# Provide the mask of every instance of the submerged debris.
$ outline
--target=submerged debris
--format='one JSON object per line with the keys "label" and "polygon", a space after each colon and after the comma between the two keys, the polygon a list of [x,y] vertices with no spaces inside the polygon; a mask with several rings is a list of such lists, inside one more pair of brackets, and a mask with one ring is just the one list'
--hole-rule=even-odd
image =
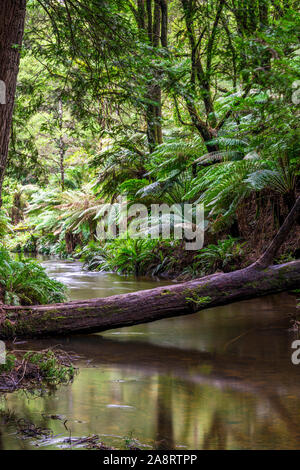
{"label": "submerged debris", "polygon": [[[106,445],[100,441],[100,437],[98,435],[94,435],[85,437],[65,437],[60,434],[54,435],[53,431],[47,427],[37,425],[25,418],[19,418],[11,409],[6,411],[0,411],[0,423],[7,425],[13,425],[16,433],[21,439],[33,439],[33,444],[39,447],[53,445],[54,441],[58,446],[58,448],[68,449],[72,449],[77,447],[92,450],[113,450],[114,448]],[[62,417],[58,415],[51,415],[50,419],[58,419],[62,421]]]}
{"label": "submerged debris", "polygon": [[5,412],[3,410],[0,414],[0,422],[1,422],[7,425],[15,425],[17,435],[23,439],[29,438],[42,439],[53,437],[53,432],[48,428],[37,426],[30,421],[24,418],[18,418],[16,414],[12,411],[9,410]]}
{"label": "submerged debris", "polygon": [[48,438],[53,436],[53,431],[47,428],[40,427],[24,419],[19,419],[16,423],[18,427],[17,432],[21,437],[26,438],[34,438],[39,439],[44,438]]}
{"label": "submerged debris", "polygon": [[70,437],[65,439],[63,442],[69,444],[71,448],[79,446],[87,449],[108,450],[113,450],[113,448],[108,446],[107,446],[100,441],[100,437],[97,435],[91,435],[93,436],[78,438],[72,438]]}

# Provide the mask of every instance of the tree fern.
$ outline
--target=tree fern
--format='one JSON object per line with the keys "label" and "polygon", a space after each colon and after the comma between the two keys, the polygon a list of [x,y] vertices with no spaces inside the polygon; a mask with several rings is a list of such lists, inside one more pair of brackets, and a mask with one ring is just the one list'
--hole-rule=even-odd
{"label": "tree fern", "polygon": [[203,169],[192,182],[192,188],[185,196],[186,199],[197,198],[197,201],[203,203],[210,217],[215,217],[214,228],[218,229],[227,224],[230,224],[241,201],[247,197],[253,189],[246,180],[249,175],[260,168],[264,165],[262,161],[250,160],[240,160],[242,161],[225,162],[219,163],[213,166]]}
{"label": "tree fern", "polygon": [[290,191],[294,191],[296,184],[296,174],[290,171],[289,168],[284,169],[279,166],[276,170],[265,169],[259,170],[250,174],[246,181],[247,181],[252,188],[259,191],[265,188],[269,188],[279,193],[284,194]]}

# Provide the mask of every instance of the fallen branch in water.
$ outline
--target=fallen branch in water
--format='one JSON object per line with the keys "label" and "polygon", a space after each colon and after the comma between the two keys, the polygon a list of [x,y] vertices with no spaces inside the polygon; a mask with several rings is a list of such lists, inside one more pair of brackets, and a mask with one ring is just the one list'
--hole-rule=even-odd
{"label": "fallen branch in water", "polygon": [[7,339],[16,337],[23,338],[64,335],[83,333],[93,333],[150,322],[170,317],[190,314],[201,310],[242,300],[280,292],[298,287],[300,283],[300,260],[268,267],[295,222],[300,211],[300,196],[272,242],[265,252],[257,262],[246,268],[229,273],[214,274],[203,278],[179,284],[126,294],[112,296],[107,298],[94,299],[60,304],[25,307],[2,306],[0,322],[0,338]]}
{"label": "fallen branch in water", "polygon": [[0,325],[0,338],[7,339],[15,337],[21,338],[63,335],[67,335],[79,333],[92,333],[159,320],[165,318],[193,313],[201,310],[242,300],[292,289],[300,285],[300,260],[280,265],[272,266],[263,270],[258,270],[251,267],[230,273],[208,276],[204,278],[170,286],[160,287],[154,289],[79,302],[72,302],[46,306],[24,307],[11,307],[5,306],[6,320]]}

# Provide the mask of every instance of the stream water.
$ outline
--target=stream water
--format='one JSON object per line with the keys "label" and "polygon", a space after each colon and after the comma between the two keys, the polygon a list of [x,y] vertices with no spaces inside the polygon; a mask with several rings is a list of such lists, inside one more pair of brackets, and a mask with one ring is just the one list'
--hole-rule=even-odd
{"label": "stream water", "polygon": [[[0,403],[0,411],[14,412],[17,418],[23,418],[39,426],[51,428],[55,437],[38,441],[32,438],[22,439],[16,432],[15,427],[0,419],[0,449],[55,449],[64,447],[63,441],[67,436],[80,437],[96,434],[108,445],[123,449],[130,439],[135,439],[140,447],[162,449],[300,449],[300,367],[291,363],[291,344],[296,334],[288,330],[289,316],[296,313],[295,296],[280,294],[206,310],[195,314],[88,336],[79,336],[26,342],[13,347],[21,349],[39,349],[56,346],[82,356],[77,364],[79,371],[72,384],[60,387],[51,394],[38,397],[20,391],[7,395]],[[140,279],[112,274],[83,272],[80,263],[50,259],[42,261],[50,276],[62,281],[69,287],[70,298],[74,300],[108,296],[153,287],[171,282]]]}

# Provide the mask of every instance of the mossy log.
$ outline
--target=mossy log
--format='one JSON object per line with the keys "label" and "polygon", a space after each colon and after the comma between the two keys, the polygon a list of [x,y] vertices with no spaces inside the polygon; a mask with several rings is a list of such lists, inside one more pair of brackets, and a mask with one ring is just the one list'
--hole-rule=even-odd
{"label": "mossy log", "polygon": [[190,314],[201,310],[242,300],[295,288],[300,286],[300,260],[280,265],[276,265],[263,269],[258,269],[253,266],[230,273],[217,274],[178,284],[104,298],[70,302],[61,304],[25,307],[2,306],[0,326],[0,339],[6,339],[14,337],[23,338],[91,333],[149,322],[171,317]]}
{"label": "mossy log", "polygon": [[300,195],[277,234],[261,257],[249,267],[229,273],[214,274],[203,278],[179,284],[131,293],[84,301],[77,301],[60,304],[25,307],[12,307],[0,304],[0,339],[21,338],[32,338],[36,337],[92,333],[150,322],[166,318],[194,313],[201,310],[242,300],[292,289],[300,286],[300,260],[280,265],[269,266],[277,253],[279,248],[292,228],[300,212]]}

